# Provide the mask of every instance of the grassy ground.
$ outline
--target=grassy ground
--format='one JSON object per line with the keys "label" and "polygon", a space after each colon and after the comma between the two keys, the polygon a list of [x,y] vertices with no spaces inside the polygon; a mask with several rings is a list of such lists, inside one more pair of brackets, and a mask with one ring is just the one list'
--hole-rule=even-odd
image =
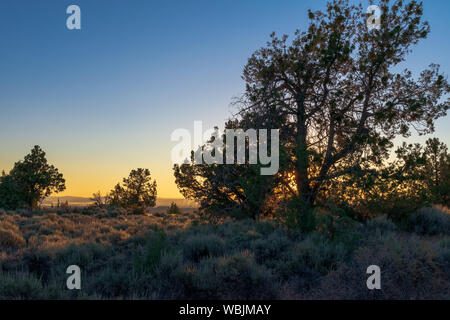
{"label": "grassy ground", "polygon": [[[216,226],[201,224],[196,217],[188,213],[177,216],[158,214],[150,216],[124,216],[117,210],[108,210],[62,213],[0,212],[0,299],[281,299],[450,299],[450,215],[443,209],[424,209],[411,216],[401,227],[382,217],[360,224],[347,225],[335,231],[333,239],[328,232],[315,232],[308,235],[286,230],[270,221],[259,222],[249,221],[227,222]],[[82,290],[67,290],[66,285],[66,267],[74,264],[81,267]],[[370,265],[378,265],[381,269],[381,290],[368,290],[366,269]]]}

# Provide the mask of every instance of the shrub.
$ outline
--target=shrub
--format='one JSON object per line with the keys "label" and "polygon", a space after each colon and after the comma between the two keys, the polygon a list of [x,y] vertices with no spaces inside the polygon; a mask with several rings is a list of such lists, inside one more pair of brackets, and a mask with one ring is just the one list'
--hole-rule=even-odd
{"label": "shrub", "polygon": [[120,298],[118,297],[126,298],[132,294],[132,286],[134,282],[133,277],[136,275],[128,272],[124,269],[120,270],[116,270],[110,267],[108,267],[95,276],[90,278],[90,281],[87,281],[87,286],[86,291],[90,293],[94,293],[99,295],[104,298]]}
{"label": "shrub", "polygon": [[259,222],[255,222],[255,231],[259,233],[264,236],[266,236],[278,229],[274,223],[269,221],[257,221]]}
{"label": "shrub", "polygon": [[227,222],[219,225],[215,231],[218,234],[227,239],[226,245],[227,251],[231,252],[237,250],[245,250],[250,248],[251,241],[262,238],[262,234],[256,230],[256,225],[255,221],[251,220],[244,220],[237,222]]}
{"label": "shrub", "polygon": [[123,242],[125,240],[129,238],[130,236],[127,232],[120,230],[113,230],[108,234],[109,242],[114,245],[116,245]]}
{"label": "shrub", "polygon": [[51,270],[51,258],[50,254],[46,251],[42,250],[27,250],[23,255],[23,263],[27,268],[29,272],[37,277],[46,281],[49,277]]}
{"label": "shrub", "polygon": [[[441,265],[442,265],[444,270],[450,270],[450,238],[449,238],[442,240],[440,243],[440,248],[439,252],[437,256],[437,259]],[[450,283],[450,274],[448,274],[448,280]]]}
{"label": "shrub", "polygon": [[26,242],[22,236],[22,235],[12,230],[0,228],[0,248],[1,250],[10,249],[16,249],[20,248],[25,247],[26,243]]}
{"label": "shrub", "polygon": [[220,299],[274,299],[276,296],[277,284],[271,272],[266,268],[255,263],[253,256],[248,251],[244,251],[235,254],[229,257],[224,257],[217,260],[216,270],[218,279],[220,284],[218,291]]}
{"label": "shrub", "polygon": [[12,219],[3,219],[5,220],[0,220],[1,223],[0,228],[4,230],[8,230],[12,231],[16,233],[20,233],[20,229],[19,228],[14,222]]}
{"label": "shrub", "polygon": [[167,214],[175,214],[177,215],[181,213],[180,209],[178,207],[175,202],[172,202],[167,210]]}
{"label": "shrub", "polygon": [[[381,242],[372,246],[362,247],[356,250],[354,258],[346,264],[341,264],[338,269],[325,276],[319,287],[314,292],[311,298],[326,299],[423,299],[442,298],[449,294],[449,282],[445,278],[444,270],[437,262],[435,255],[438,249],[433,244],[414,237],[403,238],[393,234],[383,238]],[[366,270],[369,265],[376,265],[380,267],[382,276],[381,281],[381,290],[368,290],[366,284],[367,277]]]}
{"label": "shrub", "polygon": [[114,217],[123,216],[127,215],[127,210],[123,208],[117,207],[108,207],[107,212],[107,217]]}
{"label": "shrub", "polygon": [[94,265],[97,260],[106,259],[114,254],[114,249],[110,247],[101,245],[96,243],[87,243],[85,244],[80,244],[78,245],[72,244],[65,248],[56,252],[54,259],[54,263],[59,265],[60,264],[66,266],[73,265],[77,265],[86,270],[90,265]]}
{"label": "shrub", "polygon": [[224,245],[222,240],[218,236],[211,234],[202,235],[204,234],[199,234],[188,237],[183,244],[183,252],[186,259],[197,262],[201,259],[205,257],[214,257],[220,255],[224,253]]}
{"label": "shrub", "polygon": [[381,234],[386,233],[393,232],[397,230],[397,226],[395,223],[388,219],[386,215],[382,215],[369,220],[365,223],[364,228],[370,232],[383,233]]}
{"label": "shrub", "polygon": [[153,296],[159,299],[171,299],[192,298],[192,296],[185,296],[184,294],[185,290],[183,282],[184,275],[183,274],[183,257],[181,251],[171,252],[164,251],[161,256],[158,264],[154,266]]}
{"label": "shrub", "polygon": [[317,285],[321,278],[330,272],[337,269],[339,265],[343,264],[348,257],[349,252],[345,245],[341,243],[331,242],[325,237],[319,234],[312,234],[304,240],[296,244],[293,248],[286,252],[276,268],[279,273],[281,278],[290,282],[294,289],[300,292],[304,292]]}
{"label": "shrub", "polygon": [[232,255],[213,259],[203,260],[198,267],[188,267],[185,271],[185,283],[188,282],[187,288],[187,292],[190,296],[199,297],[205,299],[234,299],[238,300],[247,299],[272,299],[276,298],[278,290],[278,284],[271,272],[263,266],[256,264],[252,255],[247,251],[241,251]]}
{"label": "shrub", "polygon": [[357,228],[357,232],[359,233],[359,237],[360,241],[357,243],[357,247],[365,245],[372,245],[373,242],[379,242],[384,236],[392,234],[399,230],[399,226],[389,219],[388,219],[386,215],[382,215],[368,220],[362,225]]}
{"label": "shrub", "polygon": [[419,234],[428,235],[437,235],[441,234],[450,235],[450,215],[445,213],[437,208],[424,208],[419,210],[410,216],[407,220],[406,225],[408,230]]}
{"label": "shrub", "polygon": [[166,234],[160,230],[156,230],[148,235],[146,246],[142,255],[136,257],[134,264],[135,268],[139,271],[154,271],[155,266],[159,263],[163,253],[169,250],[168,244],[168,240]]}
{"label": "shrub", "polygon": [[271,234],[267,237],[263,239],[259,239],[255,240],[252,244],[252,251],[254,252],[256,260],[259,264],[264,263],[269,266],[273,266],[273,261],[280,259],[280,257],[286,249],[292,242],[283,234],[279,231]]}
{"label": "shrub", "polygon": [[317,228],[320,233],[326,236],[331,240],[344,243],[348,246],[352,247],[356,245],[359,239],[359,235],[356,231],[356,227],[358,226],[358,222],[352,219],[350,215],[348,209],[347,211],[343,209],[334,207],[332,206],[324,212],[319,212],[322,210],[316,210],[316,214]]}
{"label": "shrub", "polygon": [[29,274],[18,274],[12,275],[4,274],[0,273],[0,300],[5,299],[41,299],[44,291],[41,281],[37,278]]}

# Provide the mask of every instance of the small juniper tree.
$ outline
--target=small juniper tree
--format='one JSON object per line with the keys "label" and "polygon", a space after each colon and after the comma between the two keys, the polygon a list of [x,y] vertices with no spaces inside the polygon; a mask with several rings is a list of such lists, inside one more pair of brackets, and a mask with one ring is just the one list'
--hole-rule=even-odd
{"label": "small juniper tree", "polygon": [[157,190],[156,189],[156,181],[152,181],[150,171],[147,169],[140,168],[131,171],[128,178],[123,178],[123,185],[117,184],[108,196],[109,202],[111,205],[124,208],[135,214],[143,214],[148,207],[154,207],[156,203]]}
{"label": "small juniper tree", "polygon": [[4,173],[0,181],[0,197],[5,199],[6,207],[13,209],[22,206],[28,207],[30,209],[36,209],[41,201],[52,194],[64,191],[66,187],[63,175],[53,165],[49,165],[47,161],[45,152],[40,147],[36,145],[29,154],[25,156],[23,161],[17,161],[8,176]]}
{"label": "small juniper tree", "polygon": [[167,214],[175,214],[177,215],[181,213],[181,212],[176,203],[174,202],[172,202],[169,207],[167,211]]}

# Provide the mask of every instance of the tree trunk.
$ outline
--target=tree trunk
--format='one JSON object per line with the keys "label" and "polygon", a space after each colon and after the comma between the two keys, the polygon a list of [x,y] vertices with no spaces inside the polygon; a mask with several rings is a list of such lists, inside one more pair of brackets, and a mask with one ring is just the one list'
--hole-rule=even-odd
{"label": "tree trunk", "polygon": [[34,211],[37,209],[38,205],[38,200],[36,199],[31,199],[30,203],[29,204],[31,210]]}
{"label": "tree trunk", "polygon": [[296,179],[298,194],[299,198],[308,206],[311,206],[313,201],[314,201],[308,175],[309,160],[307,146],[307,131],[304,106],[304,99],[302,94],[299,94],[297,100],[297,143],[296,166]]}

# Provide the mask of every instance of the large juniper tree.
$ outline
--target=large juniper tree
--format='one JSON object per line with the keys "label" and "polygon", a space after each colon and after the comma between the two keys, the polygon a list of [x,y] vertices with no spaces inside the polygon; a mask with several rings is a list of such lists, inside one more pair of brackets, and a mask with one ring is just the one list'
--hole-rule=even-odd
{"label": "large juniper tree", "polygon": [[[254,216],[273,208],[275,203],[293,214],[295,222],[312,228],[310,209],[320,201],[338,194],[343,199],[351,199],[362,204],[362,192],[372,193],[374,181],[385,181],[384,189],[391,185],[393,177],[385,163],[393,146],[393,139],[400,135],[408,137],[412,128],[420,134],[433,133],[435,120],[445,115],[449,105],[449,84],[435,63],[415,77],[410,71],[396,72],[413,46],[428,35],[430,28],[427,22],[422,21],[422,3],[414,2],[380,0],[377,4],[382,12],[379,29],[368,30],[367,22],[369,16],[362,6],[351,5],[345,0],[329,1],[324,12],[308,12],[309,26],[306,31],[297,31],[292,41],[286,36],[278,37],[272,34],[270,42],[252,55],[244,69],[243,78],[246,83],[245,94],[236,102],[240,110],[234,125],[250,128],[280,128],[280,170],[274,179],[258,178],[251,166],[232,168],[221,165],[210,166],[191,163],[174,167],[177,185],[185,196],[199,201],[203,210],[227,213],[232,208],[237,208]],[[352,190],[353,194],[346,194],[347,190]]]}
{"label": "large juniper tree", "polygon": [[362,6],[349,5],[346,0],[336,0],[328,3],[325,12],[309,12],[309,27],[305,32],[297,31],[292,42],[288,42],[288,36],[277,37],[273,34],[269,43],[251,56],[245,68],[243,77],[246,82],[246,90],[241,102],[241,114],[251,112],[263,115],[276,114],[288,120],[281,126],[283,143],[292,153],[284,168],[294,173],[296,188],[290,188],[292,195],[308,206],[313,206],[321,190],[330,180],[371,170],[380,165],[387,157],[394,138],[399,135],[408,136],[411,127],[421,133],[432,133],[434,120],[445,115],[449,105],[449,100],[444,100],[449,91],[449,84],[434,63],[416,78],[407,69],[400,73],[394,72],[394,67],[403,62],[413,46],[428,35],[430,28],[427,22],[422,21],[422,4],[415,2],[381,0],[378,4],[382,12],[380,29],[369,30],[366,24],[368,16]]}

